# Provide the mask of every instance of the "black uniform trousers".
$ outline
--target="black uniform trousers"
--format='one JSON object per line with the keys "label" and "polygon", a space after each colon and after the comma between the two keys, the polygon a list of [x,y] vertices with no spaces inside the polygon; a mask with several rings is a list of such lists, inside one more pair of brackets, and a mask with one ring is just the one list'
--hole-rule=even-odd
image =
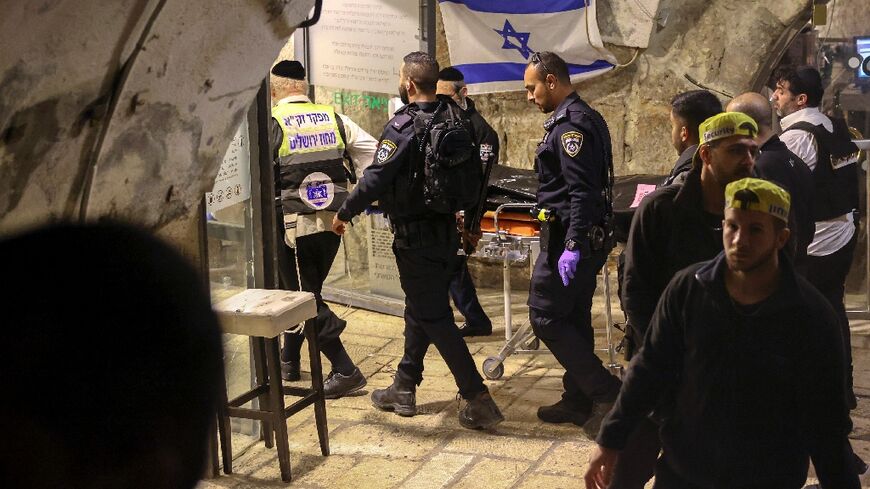
{"label": "black uniform trousers", "polygon": [[566,288],[563,284],[556,268],[558,256],[549,252],[556,250],[561,253],[561,247],[553,247],[548,251],[542,251],[536,261],[532,277],[528,304],[530,308],[530,322],[537,337],[544,342],[565,370],[563,378],[563,400],[578,410],[588,412],[592,407],[593,402],[612,402],[618,394],[621,382],[606,369],[594,351],[594,333],[591,322],[591,309],[593,296],[596,288],[596,277],[605,262],[607,254],[604,250],[593,251],[589,257],[583,257],[578,264],[575,275]]}
{"label": "black uniform trousers", "polygon": [[845,287],[845,281],[850,270],[856,245],[857,235],[857,230],[851,240],[843,247],[830,255],[822,256],[816,256],[808,255],[806,260],[807,268],[806,279],[820,292],[826,297],[831,304],[840,322],[844,344],[844,349],[847,372],[847,394],[850,407],[855,408],[856,400],[853,390],[851,341],[849,323],[844,303]]}
{"label": "black uniform trousers", "polygon": [[447,242],[410,249],[397,247],[394,241],[393,248],[399,273],[401,286],[405,294],[405,331],[404,354],[398,366],[396,375],[419,386],[423,379],[424,357],[430,344],[434,344],[453,375],[461,396],[466,399],[471,399],[486,389],[467,346],[454,322],[447,289],[453,276],[451,264],[458,248],[458,241],[454,238]]}
{"label": "black uniform trousers", "polygon": [[476,290],[468,269],[466,255],[452,255],[452,263],[451,268],[454,274],[450,283],[449,292],[455,306],[465,319],[467,326],[484,329],[491,329],[492,325],[490,318],[487,316],[480,303],[477,295]]}
{"label": "black uniform trousers", "polygon": [[[278,261],[279,277],[281,288],[285,290],[300,290],[311,292],[315,295],[317,310],[316,323],[320,347],[329,360],[334,363],[332,349],[344,350],[340,343],[339,336],[346,326],[346,321],[339,319],[324,301],[321,295],[323,284],[331,268],[341,242],[341,237],[330,231],[297,237],[295,249],[285,245],[283,241],[284,232],[283,221],[279,213],[279,231]],[[300,351],[305,336],[300,334],[285,333],[282,351],[282,361],[299,361]],[[299,266],[298,277],[296,267],[297,257]],[[299,282],[301,278],[301,289]]]}

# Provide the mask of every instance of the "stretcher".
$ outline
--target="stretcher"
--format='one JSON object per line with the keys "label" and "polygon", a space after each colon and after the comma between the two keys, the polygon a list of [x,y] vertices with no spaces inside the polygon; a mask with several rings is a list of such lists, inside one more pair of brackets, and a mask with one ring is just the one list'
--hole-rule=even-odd
{"label": "stretcher", "polygon": [[[510,202],[499,205],[495,210],[486,213],[481,223],[483,237],[475,255],[491,259],[498,259],[502,261],[505,335],[505,343],[498,354],[485,359],[482,368],[485,377],[494,381],[504,375],[504,360],[515,354],[541,354],[546,352],[540,349],[540,340],[535,336],[527,316],[515,331],[512,312],[511,278],[510,269],[512,264],[529,260],[531,273],[540,250],[539,223],[531,217],[532,203]],[[614,327],[610,296],[611,291],[609,268],[606,263],[603,268],[607,348],[603,350],[607,352],[609,361],[606,366],[613,372],[620,373],[622,368],[616,359],[616,350],[613,331]]]}

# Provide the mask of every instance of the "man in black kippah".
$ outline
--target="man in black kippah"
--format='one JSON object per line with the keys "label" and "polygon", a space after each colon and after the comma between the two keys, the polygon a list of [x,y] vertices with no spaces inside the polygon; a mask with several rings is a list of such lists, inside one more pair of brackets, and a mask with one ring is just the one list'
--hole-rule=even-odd
{"label": "man in black kippah", "polygon": [[[472,124],[476,141],[480,150],[481,161],[485,166],[490,159],[493,165],[497,164],[499,152],[499,136],[477,110],[473,101],[468,97],[463,73],[453,66],[440,70],[436,93],[449,96],[464,110]],[[454,276],[450,284],[450,295],[456,307],[465,319],[465,323],[459,327],[463,337],[474,336],[489,336],[492,332],[492,324],[479,302],[474,285],[468,270],[467,262],[458,254],[451,265],[454,271]]]}
{"label": "man in black kippah", "polygon": [[[325,304],[321,295],[322,286],[331,268],[342,239],[330,231],[334,214],[348,194],[349,187],[373,159],[377,144],[375,139],[346,116],[336,113],[331,106],[312,103],[309,98],[304,66],[297,61],[282,60],[271,69],[271,95],[274,102],[271,137],[278,205],[277,234],[286,245],[278,248],[278,264],[281,287],[290,290],[304,290],[315,294],[318,312],[316,319],[321,350],[333,366],[324,384],[325,398],[337,398],[360,389],[366,385],[366,379],[349,357],[339,337],[347,324]],[[304,337],[298,332],[284,332],[281,354],[283,379],[289,381],[300,380],[300,352]]]}
{"label": "man in black kippah", "polygon": [[281,77],[296,80],[305,80],[306,71],[300,62],[295,60],[282,60],[273,67],[271,71],[271,74]]}

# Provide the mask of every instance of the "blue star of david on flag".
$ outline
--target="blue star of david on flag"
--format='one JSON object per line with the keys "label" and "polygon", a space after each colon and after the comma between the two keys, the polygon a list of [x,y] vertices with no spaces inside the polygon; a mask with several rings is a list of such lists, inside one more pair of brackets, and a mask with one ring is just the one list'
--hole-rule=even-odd
{"label": "blue star of david on flag", "polygon": [[[509,20],[505,19],[503,28],[502,30],[492,29],[505,39],[501,49],[514,49],[518,50],[524,59],[528,59],[531,55],[533,51],[529,48],[528,44],[530,33],[528,32],[517,32],[511,24]],[[518,45],[513,43],[509,38],[515,38],[520,44]]]}
{"label": "blue star of david on flag", "polygon": [[494,0],[439,0],[452,65],[463,73],[470,94],[523,90],[523,75],[529,59],[536,50],[553,51],[564,59],[572,82],[592,77],[612,69],[617,60],[604,48],[598,30],[595,11],[595,0],[544,0],[528,1]]}

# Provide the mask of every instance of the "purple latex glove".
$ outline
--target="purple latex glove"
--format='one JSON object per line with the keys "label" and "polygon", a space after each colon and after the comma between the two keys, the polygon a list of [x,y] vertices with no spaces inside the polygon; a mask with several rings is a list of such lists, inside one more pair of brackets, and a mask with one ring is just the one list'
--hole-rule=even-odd
{"label": "purple latex glove", "polygon": [[568,286],[570,280],[573,279],[576,271],[577,265],[581,258],[580,250],[569,251],[566,248],[561,255],[558,261],[558,271],[564,286]]}

